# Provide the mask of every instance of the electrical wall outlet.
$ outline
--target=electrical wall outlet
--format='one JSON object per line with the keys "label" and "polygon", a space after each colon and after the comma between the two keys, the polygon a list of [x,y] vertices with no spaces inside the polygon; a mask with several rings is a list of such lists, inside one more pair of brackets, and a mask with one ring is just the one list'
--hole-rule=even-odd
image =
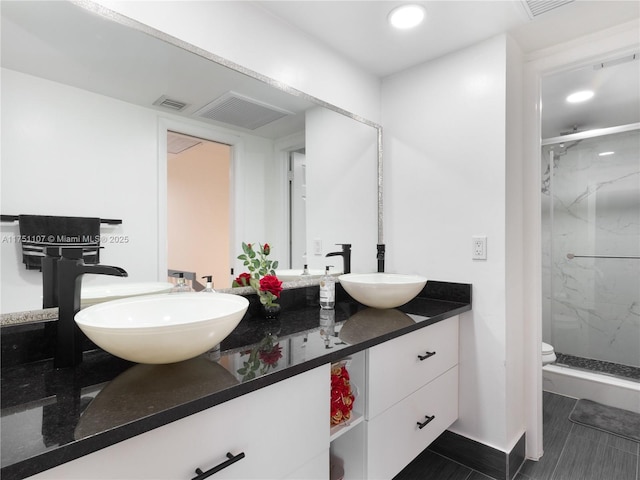
{"label": "electrical wall outlet", "polygon": [[472,236],[472,260],[487,260],[487,236]]}
{"label": "electrical wall outlet", "polygon": [[313,251],[314,255],[322,255],[322,240],[320,239],[314,239],[313,242]]}

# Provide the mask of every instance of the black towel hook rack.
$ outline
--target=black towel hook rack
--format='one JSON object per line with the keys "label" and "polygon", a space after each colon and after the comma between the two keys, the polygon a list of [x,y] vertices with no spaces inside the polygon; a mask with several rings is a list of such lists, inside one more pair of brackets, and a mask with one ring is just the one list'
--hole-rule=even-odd
{"label": "black towel hook rack", "polygon": [[[17,215],[0,215],[0,221],[3,222],[15,222],[19,220],[19,216]],[[101,218],[99,223],[113,225],[118,225],[123,223],[121,219],[105,219]]]}

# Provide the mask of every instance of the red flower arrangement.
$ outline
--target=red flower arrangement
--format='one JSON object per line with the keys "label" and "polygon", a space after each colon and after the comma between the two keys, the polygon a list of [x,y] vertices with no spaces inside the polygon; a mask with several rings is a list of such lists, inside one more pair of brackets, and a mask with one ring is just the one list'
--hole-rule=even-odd
{"label": "red flower arrangement", "polygon": [[275,270],[278,266],[278,262],[267,259],[271,249],[270,244],[259,245],[259,249],[255,251],[252,245],[242,242],[243,253],[237,257],[248,269],[250,273],[242,273],[235,279],[232,285],[234,287],[251,286],[258,293],[261,303],[266,306],[272,306],[277,305],[276,301],[280,296],[282,289],[282,283],[276,275]]}
{"label": "red flower arrangement", "polygon": [[345,360],[331,365],[331,425],[337,425],[350,419],[355,396],[352,391],[349,374],[346,367],[347,363]]}

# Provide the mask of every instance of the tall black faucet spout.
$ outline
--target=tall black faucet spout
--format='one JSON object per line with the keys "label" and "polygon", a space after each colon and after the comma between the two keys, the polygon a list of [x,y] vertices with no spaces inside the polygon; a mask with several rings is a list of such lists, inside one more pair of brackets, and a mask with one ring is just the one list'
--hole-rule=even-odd
{"label": "tall black faucet spout", "polygon": [[338,252],[333,252],[326,254],[326,257],[337,256],[343,256],[343,273],[346,274],[351,272],[351,244],[335,244],[342,246],[342,250]]}
{"label": "tall black faucet spout", "polygon": [[377,244],[377,258],[378,270],[379,274],[384,272],[385,264],[385,244]]}
{"label": "tall black faucet spout", "polygon": [[103,265],[86,265],[83,260],[81,248],[62,249],[61,257],[57,262],[58,308],[57,334],[54,364],[55,368],[63,368],[78,365],[82,360],[82,350],[81,345],[82,337],[74,319],[75,315],[80,311],[82,275],[89,274],[110,275],[124,277],[128,276],[127,272],[119,267]]}

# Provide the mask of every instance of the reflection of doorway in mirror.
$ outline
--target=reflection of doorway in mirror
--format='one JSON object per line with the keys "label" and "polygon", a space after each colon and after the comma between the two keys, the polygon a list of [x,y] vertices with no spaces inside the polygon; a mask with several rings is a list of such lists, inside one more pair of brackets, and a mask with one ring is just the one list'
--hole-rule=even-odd
{"label": "reflection of doorway in mirror", "polygon": [[289,169],[290,173],[289,182],[290,204],[290,237],[291,241],[290,252],[290,269],[302,269],[307,262],[306,257],[306,158],[303,150],[290,152],[290,164]]}
{"label": "reflection of doorway in mirror", "polygon": [[168,269],[195,273],[195,279],[204,284],[203,276],[213,275],[214,288],[230,288],[230,186],[231,146],[173,132],[168,132],[167,151],[167,263]]}

